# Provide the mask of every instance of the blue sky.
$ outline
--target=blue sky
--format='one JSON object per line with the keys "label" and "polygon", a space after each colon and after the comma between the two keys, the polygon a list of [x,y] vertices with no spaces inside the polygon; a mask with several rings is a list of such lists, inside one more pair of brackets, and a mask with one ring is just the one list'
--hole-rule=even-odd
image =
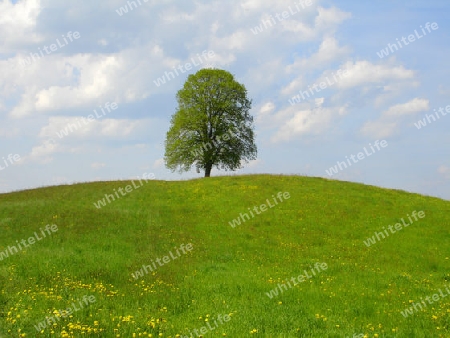
{"label": "blue sky", "polygon": [[[152,172],[158,180],[179,180],[203,176],[193,170],[185,174],[173,173],[164,166],[164,141],[171,117],[176,108],[175,96],[188,76],[203,67],[214,67],[228,70],[246,87],[253,102],[258,159],[247,164],[238,173],[278,173],[317,176],[399,189],[450,199],[450,113],[437,113],[440,119],[424,118],[436,109],[450,105],[450,49],[449,4],[445,1],[303,1],[281,1],[263,0],[178,2],[166,0],[135,0],[136,7],[131,10],[126,0],[112,0],[105,2],[37,0],[0,1],[0,82],[0,192],[38,186],[90,181],[134,178]],[[202,58],[203,63],[158,86],[154,83],[167,72],[211,51],[215,56]],[[411,34],[421,37],[380,58],[379,54],[382,49]],[[321,82],[324,87],[307,98],[291,105],[294,96]],[[386,140],[387,146],[368,150],[378,141]],[[346,73],[336,81],[329,81],[337,71]],[[231,174],[214,168],[211,176]],[[75,126],[62,133],[69,123]]]}

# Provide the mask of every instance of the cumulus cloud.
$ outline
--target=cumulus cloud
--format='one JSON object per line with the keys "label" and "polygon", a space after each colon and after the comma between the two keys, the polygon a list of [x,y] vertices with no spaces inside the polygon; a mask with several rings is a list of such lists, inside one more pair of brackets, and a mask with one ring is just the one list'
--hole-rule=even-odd
{"label": "cumulus cloud", "polygon": [[315,20],[315,25],[320,29],[326,33],[329,33],[330,31],[334,32],[341,23],[348,19],[352,17],[351,13],[343,11],[335,7],[328,8],[318,7],[318,14]]}
{"label": "cumulus cloud", "polygon": [[307,70],[309,71],[317,68],[327,66],[331,63],[344,57],[348,55],[350,51],[350,47],[340,47],[337,39],[331,36],[326,36],[323,40],[318,49],[318,51],[307,58],[303,58],[296,60],[293,64],[288,66],[287,69],[288,73],[295,71],[297,72]]}
{"label": "cumulus cloud", "polygon": [[318,135],[328,130],[333,120],[344,114],[343,113],[342,107],[323,107],[324,99],[319,97],[315,101],[313,106],[308,107],[304,104],[302,109],[298,105],[282,109],[272,116],[272,123],[279,125],[279,127],[272,137],[271,140],[272,143],[285,142],[307,135]]}
{"label": "cumulus cloud", "polygon": [[415,98],[410,101],[405,103],[392,106],[388,110],[384,111],[382,116],[389,117],[397,117],[405,115],[414,114],[425,111],[429,110],[429,100],[425,99]]}
{"label": "cumulus cloud", "polygon": [[357,61],[355,62],[349,61],[344,63],[341,68],[346,71],[346,76],[341,79],[336,85],[338,87],[344,89],[371,84],[382,84],[387,83],[390,81],[411,81],[414,77],[414,71],[406,69],[404,66],[391,66],[387,64],[374,64],[368,61]]}
{"label": "cumulus cloud", "polygon": [[404,117],[410,115],[429,110],[429,101],[426,99],[415,98],[403,104],[398,104],[390,107],[382,113],[379,119],[373,121],[369,121],[364,124],[361,130],[361,132],[365,135],[373,137],[384,138],[388,137],[396,133],[404,124]]}
{"label": "cumulus cloud", "polygon": [[[153,85],[154,80],[176,66],[185,62],[202,50],[213,50],[216,56],[211,65],[218,67],[231,64],[237,60],[237,53],[245,53],[249,56],[261,55],[269,45],[265,39],[276,41],[283,36],[283,46],[293,45],[296,41],[287,39],[284,33],[289,32],[297,33],[307,27],[309,39],[317,37],[322,39],[318,52],[308,60],[300,59],[293,67],[309,64],[313,66],[313,59],[318,60],[316,66],[333,61],[333,54],[340,56],[348,52],[347,47],[340,47],[338,41],[332,35],[336,28],[352,15],[334,7],[326,8],[314,4],[281,23],[277,30],[257,40],[249,29],[249,25],[258,23],[264,16],[284,11],[293,4],[289,1],[256,3],[252,1],[246,1],[240,5],[241,11],[231,18],[227,17],[225,8],[236,7],[234,3],[201,5],[166,6],[153,16],[155,24],[152,28],[177,25],[194,25],[199,17],[207,18],[202,23],[207,29],[194,43],[187,43],[188,52],[182,57],[164,42],[160,42],[153,37],[143,42],[107,53],[69,53],[48,55],[23,69],[7,74],[8,80],[21,94],[18,101],[9,111],[10,117],[23,118],[37,114],[68,114],[75,109],[90,109],[105,102],[114,100],[120,104],[139,101],[174,89],[168,84],[159,88]],[[264,56],[263,60],[249,69],[245,77],[249,87],[260,91],[269,90],[285,72],[282,58],[274,58],[269,54]],[[119,20],[142,20],[141,13],[146,13],[157,4],[152,3],[129,13]],[[102,37],[92,36],[92,42],[100,48],[116,45],[112,37]],[[79,16],[90,7],[85,5],[78,10],[64,16],[70,21]],[[289,88],[282,89],[284,93],[293,90],[302,84],[302,78],[292,80]],[[10,65],[0,61],[0,69],[9,69]],[[79,43],[86,43],[91,37],[82,33],[83,40]],[[208,10],[215,12],[214,20],[209,20]],[[241,16],[244,12],[251,20],[243,22]],[[17,63],[24,55],[8,60]],[[118,1],[109,10],[114,10],[122,3]],[[234,28],[229,29],[226,24],[231,20]],[[105,25],[109,25],[110,19],[105,19]],[[149,63],[160,67],[148,67]],[[3,91],[11,90],[3,86]]]}
{"label": "cumulus cloud", "polygon": [[50,163],[53,159],[53,155],[58,152],[62,152],[68,149],[55,142],[54,140],[45,140],[40,144],[32,148],[30,154],[24,157],[23,162],[25,163],[30,162],[46,163]]}
{"label": "cumulus cloud", "polygon": [[0,53],[10,53],[22,49],[26,44],[42,42],[43,38],[35,29],[37,24],[37,19],[43,7],[40,0],[24,0],[14,3],[9,0],[4,0],[0,2],[0,35],[2,39],[0,43]]}
{"label": "cumulus cloud", "polygon": [[[414,75],[413,71],[406,69],[402,66],[394,66],[387,64],[373,64],[368,61],[346,61],[337,68],[331,69],[327,67],[317,76],[308,81],[304,81],[304,76],[300,75],[295,79],[281,89],[282,94],[292,96],[287,100],[291,104],[298,104],[298,102],[312,100],[318,95],[323,95],[322,90],[330,90],[336,94],[329,96],[334,101],[340,98],[336,104],[344,107],[348,105],[349,100],[354,100],[356,96],[375,102],[380,101],[380,97],[388,91],[387,87],[393,87],[397,86],[397,94],[401,92],[401,88],[410,86]],[[323,62],[307,59],[303,59],[295,64],[288,66],[287,69],[295,68],[300,64],[307,64],[310,62]],[[323,58],[328,63],[332,62],[334,58]]]}
{"label": "cumulus cloud", "polygon": [[[114,55],[78,55],[67,57],[59,57],[55,55],[46,56],[27,70],[29,74],[15,80],[18,86],[22,86],[24,90],[21,100],[17,106],[12,109],[10,115],[16,118],[21,118],[37,113],[46,113],[59,110],[92,106],[94,107],[107,101],[128,102],[146,98],[155,87],[149,84],[158,74],[155,70],[151,71],[147,66],[148,61],[159,62],[164,61],[164,55],[158,46],[147,46],[131,50],[125,50]],[[30,80],[31,75],[37,76],[40,80],[38,82]],[[49,71],[50,77],[41,75],[44,71]],[[140,57],[144,52],[147,56],[145,61]],[[53,74],[61,74],[57,80]],[[27,81],[34,83],[31,87]]]}

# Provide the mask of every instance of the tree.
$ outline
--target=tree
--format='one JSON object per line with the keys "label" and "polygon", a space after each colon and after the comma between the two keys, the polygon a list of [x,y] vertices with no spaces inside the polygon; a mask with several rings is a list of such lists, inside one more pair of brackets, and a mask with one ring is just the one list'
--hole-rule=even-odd
{"label": "tree", "polygon": [[177,96],[178,107],[171,119],[171,126],[166,136],[165,147],[165,161],[166,167],[174,171],[178,168],[180,173],[191,169],[194,164],[198,171],[205,170],[205,177],[209,177],[213,166],[227,170],[235,170],[241,168],[241,161],[247,162],[256,159],[257,148],[254,142],[253,118],[249,113],[251,102],[247,97],[247,91],[245,86],[235,81],[233,75],[225,70],[215,69],[202,69],[187,78],[182,89],[178,91]]}

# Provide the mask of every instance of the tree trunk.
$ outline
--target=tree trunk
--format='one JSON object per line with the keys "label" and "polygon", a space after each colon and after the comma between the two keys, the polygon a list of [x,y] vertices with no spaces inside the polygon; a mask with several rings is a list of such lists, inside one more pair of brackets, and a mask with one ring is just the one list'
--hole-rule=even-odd
{"label": "tree trunk", "polygon": [[210,177],[212,166],[212,164],[207,164],[205,170],[205,176],[203,177]]}

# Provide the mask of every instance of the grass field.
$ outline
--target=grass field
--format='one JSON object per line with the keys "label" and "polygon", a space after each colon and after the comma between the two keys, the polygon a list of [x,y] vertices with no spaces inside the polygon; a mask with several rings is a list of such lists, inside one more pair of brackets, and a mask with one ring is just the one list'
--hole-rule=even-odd
{"label": "grass field", "polygon": [[[345,182],[295,176],[250,175],[171,182],[151,180],[98,209],[93,204],[131,183],[123,181],[90,183],[37,189],[0,195],[0,337],[339,337],[450,337],[450,258],[450,202],[420,195]],[[402,221],[409,225],[367,245],[367,239]],[[242,212],[250,216],[239,225],[231,226]],[[289,192],[289,198],[274,200],[279,192]],[[413,219],[413,211],[423,211],[424,218]],[[153,267],[139,273],[144,264]],[[411,309],[405,318],[405,309]]]}

